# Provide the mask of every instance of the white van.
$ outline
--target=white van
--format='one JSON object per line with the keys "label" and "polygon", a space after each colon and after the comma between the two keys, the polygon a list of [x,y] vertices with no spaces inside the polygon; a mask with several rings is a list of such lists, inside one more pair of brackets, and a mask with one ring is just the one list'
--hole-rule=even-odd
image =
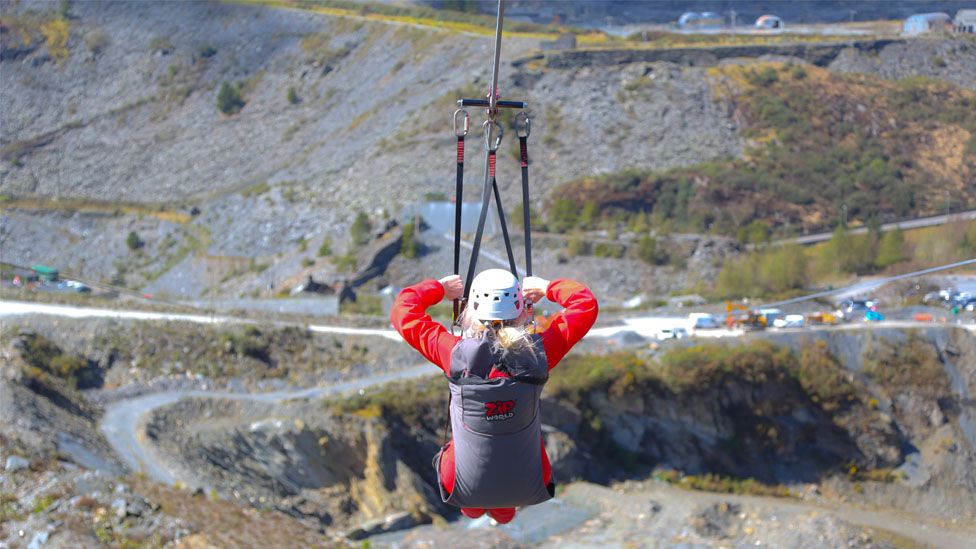
{"label": "white van", "polygon": [[691,313],[688,317],[688,326],[690,330],[713,329],[717,329],[721,326],[713,315],[706,313]]}

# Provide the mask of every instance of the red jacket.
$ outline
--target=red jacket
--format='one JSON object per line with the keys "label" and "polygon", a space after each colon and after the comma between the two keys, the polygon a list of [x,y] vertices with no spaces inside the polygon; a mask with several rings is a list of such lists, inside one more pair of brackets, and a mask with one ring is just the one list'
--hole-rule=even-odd
{"label": "red jacket", "polygon": [[[408,343],[449,376],[452,351],[461,337],[452,335],[443,325],[432,320],[426,312],[427,308],[440,302],[444,296],[443,288],[438,281],[430,279],[404,289],[398,295],[391,312],[392,324]],[[558,279],[550,283],[546,292],[546,298],[563,306],[564,310],[554,316],[548,328],[541,334],[549,369],[553,368],[578,341],[585,335],[595,322],[598,312],[597,302],[591,291],[581,283],[567,279]],[[453,491],[455,483],[454,453],[452,443],[448,443],[442,450],[439,473],[440,481],[449,494]],[[543,481],[547,485],[551,478],[551,465],[542,439],[540,444]],[[484,510],[461,509],[473,513],[467,516],[475,517]],[[490,376],[506,375],[494,369]],[[510,511],[514,516],[514,509],[493,511]]]}
{"label": "red jacket", "polygon": [[[444,296],[443,288],[437,280],[429,279],[403,289],[398,296],[391,311],[391,320],[394,327],[410,345],[449,375],[451,354],[460,337],[452,334],[441,324],[434,321],[426,312],[427,308],[440,302]],[[549,326],[541,335],[550,371],[572,347],[585,335],[595,322],[598,312],[598,304],[591,291],[581,283],[568,279],[558,279],[551,282],[546,291],[546,297],[564,307],[563,311],[554,316]]]}

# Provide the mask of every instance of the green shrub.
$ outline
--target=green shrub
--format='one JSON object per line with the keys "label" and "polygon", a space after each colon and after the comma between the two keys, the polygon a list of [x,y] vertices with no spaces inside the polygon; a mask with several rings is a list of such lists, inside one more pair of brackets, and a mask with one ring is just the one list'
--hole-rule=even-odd
{"label": "green shrub", "polygon": [[853,401],[856,396],[856,387],[844,377],[842,366],[829,350],[827,343],[821,339],[813,343],[805,345],[801,348],[797,363],[797,377],[805,392],[810,395],[815,402],[820,402],[824,408],[830,411]]}
{"label": "green shrub", "polygon": [[212,57],[217,54],[217,49],[211,45],[203,45],[198,51],[199,55],[204,58],[208,58]]}
{"label": "green shrub", "polygon": [[271,341],[259,329],[253,326],[246,326],[240,333],[231,331],[220,333],[219,339],[224,349],[239,356],[246,356],[266,363],[270,361],[270,349]]}
{"label": "green shrub", "polygon": [[883,268],[906,259],[904,236],[900,228],[896,228],[893,230],[883,233],[874,262],[876,267]]}
{"label": "green shrub", "polygon": [[598,204],[592,201],[585,201],[579,215],[579,225],[585,229],[591,229],[595,228],[599,219],[600,210]]}
{"label": "green shrub", "polygon": [[636,257],[647,264],[657,264],[657,241],[648,234],[644,234],[638,242],[635,251]]}
{"label": "green shrub", "polygon": [[289,87],[286,96],[288,103],[294,105],[299,103],[300,99],[295,88],[293,87]]}
{"label": "green shrub", "polygon": [[169,54],[173,49],[173,45],[167,37],[163,36],[157,36],[149,41],[149,49],[153,52],[160,52],[164,54]]}
{"label": "green shrub", "polygon": [[580,234],[574,233],[567,241],[566,251],[573,257],[585,255],[589,255],[590,251],[590,243],[585,240]]}
{"label": "green shrub", "polygon": [[[530,205],[529,210],[529,221],[533,232],[544,231],[546,230],[546,226],[537,210]],[[511,219],[512,225],[517,228],[524,229],[524,221],[523,204],[521,201],[515,205],[514,214]]]}
{"label": "green shrub", "polygon": [[769,87],[774,84],[779,80],[777,70],[773,67],[766,67],[759,72],[752,71],[748,77],[751,84],[760,87]]}
{"label": "green shrub", "polygon": [[960,250],[964,257],[972,257],[976,256],[976,222],[972,222],[964,232],[959,246]]}
{"label": "green shrub", "polygon": [[552,207],[549,211],[547,222],[547,226],[553,231],[561,233],[565,233],[571,229],[577,227],[577,223],[579,219],[579,207],[573,200],[560,196],[555,199]]}
{"label": "green shrub", "polygon": [[420,256],[420,245],[416,237],[416,225],[414,220],[412,220],[404,225],[401,240],[401,254],[406,258],[411,259],[415,259]]}
{"label": "green shrub", "polygon": [[805,287],[809,281],[808,261],[803,249],[796,245],[787,245],[761,251],[749,253],[736,257],[729,257],[724,262],[716,284],[716,292],[720,297],[735,298],[744,296],[757,297],[782,294],[789,291]]}
{"label": "green shrub", "polygon": [[875,256],[876,250],[867,236],[855,235],[850,235],[843,226],[839,226],[835,230],[825,250],[824,262],[832,262],[840,272],[862,275],[870,273],[875,265]]}
{"label": "green shrub", "polygon": [[937,351],[932,344],[912,333],[908,340],[895,344],[883,340],[872,346],[865,352],[864,363],[864,373],[875,382],[887,389],[891,396],[909,386],[914,390],[935,398],[946,396],[950,389],[949,380],[943,368]]}
{"label": "green shrub", "polygon": [[314,259],[310,258],[303,258],[302,262],[301,263],[303,267],[310,267],[314,265],[315,263]]}
{"label": "green shrub", "polygon": [[759,383],[787,376],[795,359],[788,348],[776,346],[768,341],[755,341],[744,345],[729,346],[720,344],[706,344],[670,350],[661,357],[661,375],[664,382],[675,391],[700,391],[712,386],[720,385],[723,379],[734,378],[749,383]]}
{"label": "green shrub", "polygon": [[332,241],[330,237],[325,237],[322,242],[317,252],[317,256],[320,257],[328,256],[332,254]]}
{"label": "green shrub", "polygon": [[364,246],[371,240],[372,224],[365,212],[359,211],[356,216],[350,228],[350,236],[352,241],[355,246],[360,247]]}
{"label": "green shrub", "polygon": [[9,521],[22,520],[23,518],[23,513],[19,511],[17,503],[18,504],[19,499],[14,493],[2,492],[0,495],[0,523],[4,523]]}
{"label": "green shrub", "polygon": [[333,262],[339,271],[348,273],[354,271],[357,265],[358,259],[354,251],[350,251],[341,256],[333,256]]}
{"label": "green shrub", "polygon": [[740,228],[736,235],[739,242],[743,244],[764,244],[769,242],[770,238],[770,233],[768,224],[761,220],[757,219],[752,221],[749,225]]}
{"label": "green shrub", "polygon": [[42,512],[52,505],[58,499],[52,495],[40,495],[35,497],[34,504],[32,510],[32,514],[38,514]]}
{"label": "green shrub", "polygon": [[129,249],[134,251],[140,249],[144,246],[144,242],[143,242],[135,231],[130,231],[126,239],[126,244]]}
{"label": "green shrub", "polygon": [[245,103],[241,96],[240,91],[237,86],[233,85],[224,80],[217,97],[217,107],[224,115],[232,115],[238,112],[244,107]]}
{"label": "green shrub", "polygon": [[606,258],[622,258],[625,252],[625,247],[619,244],[615,244],[598,242],[593,247],[593,255],[597,257]]}
{"label": "green shrub", "polygon": [[52,357],[48,365],[48,369],[56,376],[67,379],[77,376],[80,372],[88,367],[88,362],[84,359],[73,355],[63,354]]}
{"label": "green shrub", "polygon": [[271,188],[268,182],[262,180],[261,182],[255,183],[243,189],[240,193],[242,197],[249,198],[262,195],[270,191]]}

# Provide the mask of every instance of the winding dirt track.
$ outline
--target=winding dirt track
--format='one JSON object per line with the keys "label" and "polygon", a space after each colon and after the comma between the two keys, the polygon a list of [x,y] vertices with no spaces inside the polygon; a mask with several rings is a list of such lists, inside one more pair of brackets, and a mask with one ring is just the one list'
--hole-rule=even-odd
{"label": "winding dirt track", "polygon": [[155,481],[172,485],[179,481],[187,485],[193,486],[193,479],[185,476],[173,467],[165,463],[146,439],[142,421],[156,409],[176,402],[185,398],[197,398],[247,400],[259,402],[276,402],[293,399],[304,399],[349,393],[391,381],[417,378],[436,374],[437,370],[426,363],[405,370],[314,388],[256,394],[226,392],[222,391],[173,391],[148,394],[116,402],[107,406],[99,427],[114,450],[130,470],[142,472]]}

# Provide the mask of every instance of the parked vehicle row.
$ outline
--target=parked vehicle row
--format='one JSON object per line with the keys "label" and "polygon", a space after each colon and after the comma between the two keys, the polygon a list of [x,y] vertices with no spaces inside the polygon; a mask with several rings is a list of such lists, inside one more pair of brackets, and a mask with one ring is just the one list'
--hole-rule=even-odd
{"label": "parked vehicle row", "polygon": [[942,305],[949,309],[958,308],[957,310],[976,311],[976,296],[967,291],[960,291],[952,288],[949,288],[927,294],[923,297],[923,303],[934,305]]}

